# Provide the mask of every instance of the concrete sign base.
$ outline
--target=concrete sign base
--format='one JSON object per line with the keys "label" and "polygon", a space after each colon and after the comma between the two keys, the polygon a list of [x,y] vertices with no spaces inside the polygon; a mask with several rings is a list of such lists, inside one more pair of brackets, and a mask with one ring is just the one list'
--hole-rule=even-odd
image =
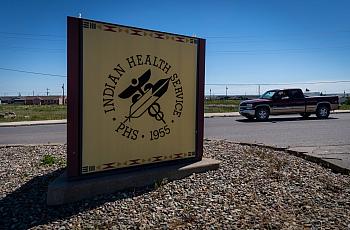
{"label": "concrete sign base", "polygon": [[93,197],[93,196],[110,193],[122,190],[150,185],[163,179],[172,180],[180,179],[195,173],[200,173],[212,170],[215,170],[219,168],[220,161],[208,158],[204,158],[200,161],[192,163],[179,163],[172,165],[162,166],[129,172],[122,173],[111,175],[103,175],[75,180],[68,180],[66,173],[63,174],[52,182],[48,187],[47,202],[48,205],[59,205]]}

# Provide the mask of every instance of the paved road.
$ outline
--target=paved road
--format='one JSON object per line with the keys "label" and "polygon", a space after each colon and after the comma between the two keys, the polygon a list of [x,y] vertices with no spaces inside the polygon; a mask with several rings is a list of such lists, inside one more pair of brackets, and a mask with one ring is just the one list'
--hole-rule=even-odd
{"label": "paved road", "polygon": [[312,146],[316,145],[320,146],[331,145],[343,145],[350,144],[350,114],[332,114],[330,118],[325,120],[320,120],[310,117],[310,119],[305,120],[301,119],[298,115],[294,116],[276,116],[266,122],[251,122],[241,117],[213,118],[205,119],[205,137],[211,139],[227,139],[239,142],[252,143],[260,143],[282,147],[286,147],[291,146],[295,147],[300,146]]}
{"label": "paved road", "polygon": [[345,114],[332,114],[330,119],[322,120],[318,120],[312,117],[308,120],[304,120],[297,116],[272,117],[269,122],[250,122],[240,117],[230,118],[211,118],[205,120],[205,138],[212,139],[225,139],[237,142],[262,144],[266,145],[286,148],[298,151],[305,152],[309,155],[321,158],[336,165],[350,169],[350,113]]}
{"label": "paved road", "polygon": [[[205,119],[205,138],[212,139],[225,139],[237,142],[250,143],[254,143],[287,148],[298,151],[306,152],[310,155],[319,157],[338,165],[350,169],[350,113],[345,113],[341,114],[331,114],[330,118],[325,120],[318,120],[314,118],[304,120],[297,116],[272,117],[268,122],[250,122],[240,117],[217,117]],[[58,124],[54,125],[41,125],[29,126],[7,127],[0,127],[0,144],[36,144],[59,143],[66,143],[66,124]]]}
{"label": "paved road", "polygon": [[6,127],[0,127],[0,144],[37,144],[60,143],[66,143],[66,124],[57,124],[53,125],[40,125],[28,126]]}
{"label": "paved road", "polygon": [[[218,117],[205,119],[205,138],[212,139],[226,139],[238,142],[251,143],[260,143],[273,146],[282,147],[337,146],[350,145],[350,113],[345,114],[332,114],[330,119],[324,120],[311,119],[303,120],[296,116],[292,116],[274,117],[267,122],[250,122],[240,117]],[[0,127],[0,144],[34,144],[57,143],[66,143],[66,124],[21,126],[13,127]]]}

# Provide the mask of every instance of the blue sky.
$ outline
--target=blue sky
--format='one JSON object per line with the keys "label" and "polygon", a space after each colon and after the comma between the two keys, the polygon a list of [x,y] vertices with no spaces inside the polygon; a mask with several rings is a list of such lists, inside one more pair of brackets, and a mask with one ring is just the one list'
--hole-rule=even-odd
{"label": "blue sky", "polygon": [[[48,87],[50,95],[61,94],[63,83],[66,88],[66,78],[58,76],[46,76],[3,70],[10,69],[61,75],[66,76],[66,30],[67,16],[77,16],[80,12],[84,18],[187,35],[194,35],[207,39],[206,56],[206,84],[225,84],[221,86],[206,85],[206,95],[212,88],[212,94],[225,94],[226,84],[253,83],[251,84],[300,83],[286,86],[309,88],[314,91],[335,92],[350,91],[350,1],[344,0],[293,0],[287,1],[273,0],[189,1],[76,1],[72,0],[52,1],[31,0],[33,1],[2,0],[0,11],[1,26],[0,31],[0,95],[33,95],[44,95]],[[228,85],[228,94],[257,93],[257,85]],[[349,81],[332,84],[300,84],[304,82],[319,82],[321,81]],[[261,90],[275,87],[275,85],[262,85]]]}

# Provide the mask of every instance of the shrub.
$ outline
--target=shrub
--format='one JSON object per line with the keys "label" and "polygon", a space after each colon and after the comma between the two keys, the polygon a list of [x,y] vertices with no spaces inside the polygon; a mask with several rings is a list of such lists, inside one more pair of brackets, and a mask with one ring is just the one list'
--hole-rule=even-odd
{"label": "shrub", "polygon": [[41,160],[41,165],[46,165],[50,166],[56,163],[57,163],[56,157],[55,159],[52,155],[44,155],[44,156]]}

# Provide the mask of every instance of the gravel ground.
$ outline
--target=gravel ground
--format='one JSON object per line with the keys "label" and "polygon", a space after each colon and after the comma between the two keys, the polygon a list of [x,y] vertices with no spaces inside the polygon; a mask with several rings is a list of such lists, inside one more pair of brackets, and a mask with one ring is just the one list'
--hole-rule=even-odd
{"label": "gravel ground", "polygon": [[[222,161],[219,170],[193,175],[181,180],[169,182],[165,180],[149,187],[100,196],[87,200],[57,207],[46,207],[46,192],[48,184],[63,171],[66,148],[64,145],[15,147],[0,148],[0,198],[0,229],[128,229],[248,229],[350,229],[350,176],[336,174],[318,165],[280,151],[274,151],[267,148],[244,146],[224,141],[205,141],[205,155]],[[55,157],[53,165],[43,164],[42,159],[47,153]]]}

